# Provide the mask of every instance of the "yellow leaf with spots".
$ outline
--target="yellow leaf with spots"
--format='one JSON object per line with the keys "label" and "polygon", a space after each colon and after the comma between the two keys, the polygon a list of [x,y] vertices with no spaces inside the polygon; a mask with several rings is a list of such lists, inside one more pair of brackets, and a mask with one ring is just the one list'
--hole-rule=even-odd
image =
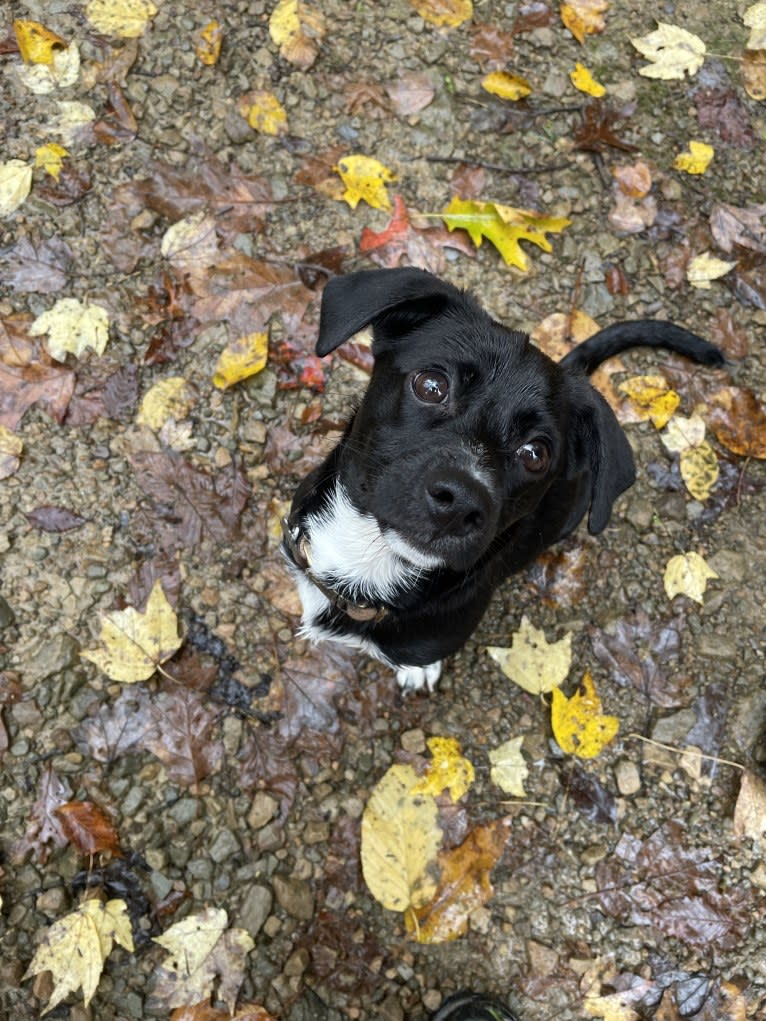
{"label": "yellow leaf with spots", "polygon": [[529,259],[520,246],[521,240],[530,242],[547,252],[552,251],[552,247],[546,236],[547,233],[558,233],[572,222],[564,217],[552,217],[529,210],[519,209],[486,201],[464,200],[455,196],[441,216],[450,230],[465,229],[478,247],[485,238],[497,248],[506,263],[524,271],[529,270]]}
{"label": "yellow leaf with spots", "polygon": [[707,500],[720,475],[718,460],[716,453],[706,440],[699,444],[683,450],[680,455],[680,472],[687,489],[694,499],[701,501]]}
{"label": "yellow leaf with spots", "polygon": [[32,336],[48,335],[47,346],[50,355],[58,361],[64,361],[68,352],[80,358],[89,346],[98,354],[102,354],[108,341],[109,331],[109,320],[107,311],[102,306],[94,304],[82,304],[78,299],[66,298],[58,300],[53,307],[39,316],[32,324],[29,331]]}
{"label": "yellow leaf with spots", "polygon": [[572,83],[575,88],[584,93],[594,97],[599,98],[606,94],[606,88],[594,79],[588,68],[581,64],[577,63],[574,70],[570,72],[569,76]]}
{"label": "yellow leaf with spots", "polygon": [[462,756],[459,742],[454,738],[433,737],[426,742],[432,756],[432,760],[425,775],[412,789],[411,794],[425,793],[437,796],[447,789],[453,802],[457,802],[467,791],[473,782],[475,775],[474,768],[471,762]]}
{"label": "yellow leaf with spots", "polygon": [[619,720],[613,716],[609,716],[601,714],[601,702],[598,696],[590,672],[585,672],[579,689],[569,699],[558,689],[553,689],[552,696],[551,724],[555,739],[564,752],[585,759],[596,757],[616,735],[619,729]]}
{"label": "yellow leaf with spots", "polygon": [[49,143],[37,148],[35,152],[35,167],[42,169],[56,180],[58,180],[63,164],[64,158],[69,154],[67,149],[56,143]]}
{"label": "yellow leaf with spots", "polygon": [[286,133],[288,126],[286,111],[276,96],[267,91],[255,91],[250,93],[240,102],[239,109],[252,128],[260,133],[272,136],[278,136]]}
{"label": "yellow leaf with spots", "polygon": [[619,390],[627,396],[641,420],[651,420],[657,429],[663,428],[670,420],[680,402],[680,397],[668,384],[664,377],[647,375],[632,377],[619,385]]}
{"label": "yellow leaf with spots", "polygon": [[206,66],[214,66],[219,60],[223,37],[223,28],[218,21],[212,20],[201,29],[194,38],[194,51],[199,60]]}
{"label": "yellow leaf with spots", "polygon": [[164,593],[161,582],[156,580],[143,612],[132,607],[102,615],[100,638],[103,648],[83,651],[81,655],[95,664],[112,679],[124,683],[134,683],[148,679],[160,665],[172,656],[183,643],[178,634],[177,618]]}
{"label": "yellow leaf with spots", "polygon": [[58,49],[66,48],[67,44],[65,40],[38,22],[30,20],[18,19],[13,22],[13,28],[23,61],[27,64],[42,64],[49,65],[53,63],[54,52]]}
{"label": "yellow leaf with spots", "polygon": [[705,172],[714,156],[714,148],[706,143],[690,140],[688,151],[682,153],[677,156],[673,164],[674,168],[692,175],[699,175]]}
{"label": "yellow leaf with spots", "polygon": [[97,899],[90,899],[54,923],[45,933],[23,978],[50,971],[53,981],[53,992],[44,1014],[56,1007],[68,994],[82,988],[85,1008],[89,1004],[96,990],[106,960],[116,942],[132,953],[134,949],[131,925],[125,901],[113,898],[105,903]]}
{"label": "yellow leaf with spots", "polygon": [[159,381],[151,387],[142,400],[136,419],[137,424],[145,425],[154,430],[160,430],[169,419],[179,422],[187,417],[197,398],[195,388],[183,377],[170,377]]}
{"label": "yellow leaf with spots", "polygon": [[604,15],[610,5],[609,0],[569,0],[569,2],[561,4],[560,13],[562,22],[580,44],[584,44],[586,35],[604,32],[605,26]]}
{"label": "yellow leaf with spots", "polygon": [[521,746],[524,739],[523,735],[518,737],[510,739],[488,753],[491,766],[490,777],[492,782],[512,797],[525,798],[526,794],[523,785],[529,771],[525,760],[521,752]]}
{"label": "yellow leaf with spots", "polygon": [[531,94],[533,88],[526,79],[520,76],[503,71],[495,71],[488,74],[483,78],[481,83],[484,90],[503,99],[517,101]]}
{"label": "yellow leaf with spots", "polygon": [[486,650],[509,679],[531,694],[543,694],[556,688],[566,679],[571,663],[571,633],[567,633],[564,638],[556,642],[548,642],[543,631],[534,627],[527,617],[523,616],[510,648],[488,646]]}
{"label": "yellow leaf with spots", "polygon": [[23,442],[17,435],[5,426],[0,425],[0,480],[10,477],[18,470],[23,449]]}
{"label": "yellow leaf with spots", "polygon": [[269,20],[269,32],[274,43],[279,46],[281,56],[289,62],[305,71],[315,62],[326,31],[326,23],[323,14],[318,10],[299,0],[279,0]]}
{"label": "yellow leaf with spots", "polygon": [[431,873],[443,836],[437,820],[438,813],[436,801],[431,795],[412,793],[420,778],[412,766],[397,764],[391,767],[373,789],[364,810],[361,826],[361,861],[364,880],[374,898],[387,909],[401,912],[427,904],[436,892],[436,882]]}
{"label": "yellow leaf with spots", "polygon": [[701,604],[704,603],[704,593],[706,589],[708,580],[718,578],[716,572],[711,569],[702,556],[693,551],[672,557],[667,563],[664,574],[664,585],[667,596],[671,600],[677,595],[682,594]]}
{"label": "yellow leaf with spots", "polygon": [[26,200],[31,188],[33,171],[31,166],[19,159],[13,159],[0,164],[0,217],[9,216]]}
{"label": "yellow leaf with spots", "polygon": [[639,70],[640,74],[647,77],[665,80],[683,79],[686,74],[693,76],[703,64],[706,52],[706,45],[698,36],[671,24],[658,22],[657,30],[642,37],[631,38],[631,43],[650,63]]}
{"label": "yellow leaf with spots", "polygon": [[102,34],[124,38],[137,38],[143,35],[151,19],[159,12],[152,0],[89,0],[85,10],[85,15],[92,26]]}
{"label": "yellow leaf with spots", "polygon": [[712,281],[725,275],[736,266],[736,262],[723,260],[714,256],[709,252],[704,252],[690,260],[687,269],[687,279],[691,285],[700,289],[711,289]]}
{"label": "yellow leaf with spots", "polygon": [[340,160],[335,168],[346,187],[342,197],[354,210],[360,201],[364,201],[374,208],[385,210],[392,209],[385,185],[396,180],[395,174],[376,159],[362,155],[350,155]]}
{"label": "yellow leaf with spots", "polygon": [[236,339],[223,350],[218,360],[213,378],[214,385],[220,389],[225,389],[262,371],[267,363],[268,353],[268,334],[264,332],[257,332]]}
{"label": "yellow leaf with spots", "polygon": [[423,19],[438,27],[454,28],[460,25],[472,17],[473,13],[473,5],[472,0],[411,0],[412,5]]}

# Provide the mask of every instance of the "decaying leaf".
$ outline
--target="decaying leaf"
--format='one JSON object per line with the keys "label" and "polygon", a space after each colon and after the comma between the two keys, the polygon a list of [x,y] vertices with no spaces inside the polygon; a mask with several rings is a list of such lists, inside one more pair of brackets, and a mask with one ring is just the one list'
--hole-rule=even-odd
{"label": "decaying leaf", "polygon": [[706,52],[705,43],[697,36],[681,28],[667,23],[659,22],[656,30],[643,37],[631,38],[631,43],[650,63],[639,70],[640,75],[666,80],[683,79],[686,74],[693,76],[703,64]]}
{"label": "decaying leaf", "polygon": [[401,912],[427,904],[433,897],[437,886],[429,870],[436,857],[443,835],[437,821],[437,805],[432,795],[411,793],[421,778],[410,765],[394,764],[384,775],[373,789],[364,810],[361,827],[361,856],[363,876],[372,896],[387,909]]}
{"label": "decaying leaf", "polygon": [[610,0],[568,0],[568,2],[562,3],[560,9],[561,20],[580,44],[584,44],[586,35],[604,32],[605,26],[604,15],[610,5]]}
{"label": "decaying leaf", "polygon": [[703,605],[703,598],[708,579],[717,579],[718,575],[697,552],[692,551],[672,557],[667,563],[664,574],[664,585],[667,596],[672,600],[675,596],[680,594],[685,595]]}
{"label": "decaying leaf", "polygon": [[220,389],[225,389],[262,371],[268,361],[268,332],[257,332],[237,339],[226,346],[219,357],[213,377],[213,384]]}
{"label": "decaying leaf", "polygon": [[26,64],[41,64],[48,65],[52,64],[55,51],[67,47],[66,41],[40,23],[32,20],[17,19],[13,23],[13,29],[22,58]]}
{"label": "decaying leaf", "polygon": [[283,58],[303,70],[309,69],[316,59],[326,30],[325,19],[320,10],[299,0],[279,0],[269,19],[269,32],[274,43],[280,47],[280,53]]}
{"label": "decaying leaf", "polygon": [[219,60],[223,36],[223,28],[218,21],[212,20],[205,25],[196,35],[194,42],[195,53],[200,61],[207,66],[214,66]]}
{"label": "decaying leaf", "polygon": [[11,430],[0,423],[0,480],[8,478],[17,471],[21,461],[21,456],[23,449],[23,441]]}
{"label": "decaying leaf", "polygon": [[714,156],[714,148],[706,143],[690,139],[688,150],[678,155],[674,161],[673,165],[675,169],[694,175],[704,174]]}
{"label": "decaying leaf", "polygon": [[391,210],[391,205],[385,185],[396,180],[395,174],[376,159],[362,155],[349,155],[339,160],[336,169],[345,187],[342,197],[354,210],[361,200],[376,209]]}
{"label": "decaying leaf", "polygon": [[126,683],[133,683],[148,679],[158,667],[175,653],[183,642],[178,635],[178,625],[176,615],[166,598],[160,581],[156,581],[143,612],[131,607],[102,616],[100,639],[104,648],[84,651],[80,654],[95,664],[114,680]]}
{"label": "decaying leaf", "polygon": [[0,163],[0,217],[10,216],[26,199],[31,190],[33,167],[20,159],[12,159],[4,163]]}
{"label": "decaying leaf", "polygon": [[700,289],[710,289],[712,281],[725,275],[736,266],[736,262],[728,261],[717,258],[709,252],[705,252],[692,258],[687,267],[687,279],[691,285]]}
{"label": "decaying leaf", "polygon": [[557,688],[552,691],[551,725],[557,742],[564,752],[586,759],[595,757],[613,740],[619,729],[619,720],[615,717],[601,714],[601,702],[596,692],[591,674],[586,671],[581,682],[580,687],[569,699]]}
{"label": "decaying leaf", "polygon": [[38,316],[31,326],[29,331],[32,336],[48,335],[47,348],[52,357],[61,362],[65,361],[68,352],[80,358],[88,346],[98,354],[102,354],[108,341],[109,331],[108,313],[102,306],[95,304],[84,305],[77,299],[65,298],[57,301],[52,308]]}
{"label": "decaying leaf", "polygon": [[33,851],[37,860],[43,864],[47,862],[52,847],[59,848],[66,846],[67,839],[56,811],[62,805],[68,801],[72,794],[67,781],[59,778],[52,766],[49,764],[43,771],[40,782],[39,795],[31,807],[25,833],[14,848],[14,861],[23,861],[29,851]]}
{"label": "decaying leaf", "polygon": [[106,960],[116,942],[132,953],[134,948],[130,921],[125,901],[116,898],[105,903],[97,899],[90,899],[52,925],[45,934],[25,974],[24,979],[45,971],[51,972],[55,986],[49,1002],[42,1014],[47,1013],[55,1007],[70,993],[82,988],[86,1008],[95,992]]}
{"label": "decaying leaf", "polygon": [[725,253],[730,253],[737,247],[745,248],[755,252],[766,253],[766,203],[756,204],[745,207],[739,207],[729,203],[718,202],[714,205],[710,214],[710,227],[715,242]]}
{"label": "decaying leaf", "polygon": [[170,418],[178,422],[186,418],[197,400],[196,389],[184,377],[169,377],[159,381],[151,387],[142,400],[136,419],[137,424],[146,426],[158,432]]}
{"label": "decaying leaf", "polygon": [[487,647],[487,651],[508,678],[531,694],[541,694],[549,692],[556,688],[565,680],[571,666],[571,633],[567,633],[564,638],[556,642],[548,643],[543,632],[532,625],[527,617],[523,615],[518,631],[514,634],[511,648]]}
{"label": "decaying leaf", "polygon": [[606,88],[600,83],[595,80],[587,67],[580,63],[577,63],[574,70],[569,73],[570,80],[575,88],[588,95],[599,98],[606,94]]}
{"label": "decaying leaf", "polygon": [[750,34],[746,43],[746,50],[766,50],[766,3],[761,0],[747,8],[742,17],[744,23],[750,30]]}
{"label": "decaying leaf", "polygon": [[526,798],[526,793],[523,785],[529,771],[525,760],[521,752],[521,746],[524,739],[523,735],[508,740],[496,748],[489,751],[489,759],[491,763],[490,777],[493,783],[501,788],[505,793],[517,798]]}
{"label": "decaying leaf", "polygon": [[529,259],[520,246],[520,241],[529,241],[546,252],[552,252],[552,247],[546,236],[547,233],[558,233],[572,222],[567,218],[549,216],[530,210],[519,209],[485,201],[465,200],[455,196],[441,216],[450,230],[465,229],[478,247],[485,238],[497,248],[506,263],[526,272],[529,268]]}
{"label": "decaying leaf", "polygon": [[481,85],[484,90],[503,99],[517,101],[526,97],[532,93],[532,85],[524,77],[505,71],[492,71],[482,79]]}
{"label": "decaying leaf", "polygon": [[216,219],[203,209],[171,225],[163,236],[160,247],[161,253],[173,266],[182,271],[195,272],[202,272],[214,263],[218,254],[218,240],[216,230]]}
{"label": "decaying leaf", "polygon": [[55,809],[56,814],[60,821],[62,829],[67,838],[77,849],[82,854],[91,856],[103,851],[108,851],[116,855],[121,855],[119,836],[115,827],[102,810],[92,802],[69,801]]}
{"label": "decaying leaf", "polygon": [[712,397],[708,417],[709,424],[719,442],[734,453],[741,456],[766,459],[766,405],[751,389],[731,386],[719,389]]}
{"label": "decaying leaf", "polygon": [[453,802],[457,802],[467,791],[473,782],[475,775],[473,764],[461,754],[459,742],[455,738],[434,737],[428,739],[427,745],[432,757],[427,772],[411,790],[412,795],[429,794],[436,797],[446,790]]}
{"label": "decaying leaf", "polygon": [[661,429],[669,422],[680,402],[680,396],[670,388],[663,376],[634,376],[619,385],[619,390],[628,397],[640,420],[651,420],[657,429]]}
{"label": "decaying leaf", "polygon": [[471,18],[473,14],[473,0],[409,0],[412,5],[423,19],[439,27],[453,28],[458,26]]}
{"label": "decaying leaf", "polygon": [[664,430],[660,435],[660,439],[667,450],[671,453],[681,453],[703,443],[706,429],[704,419],[696,413],[688,418],[682,415],[674,415],[670,420]]}
{"label": "decaying leaf", "polygon": [[734,812],[733,823],[735,836],[749,838],[766,842],[766,783],[757,775],[749,770],[745,770],[742,775],[741,785]]}
{"label": "decaying leaf", "polygon": [[244,976],[245,959],[255,946],[254,941],[246,930],[239,928],[227,929],[228,915],[224,909],[207,908],[176,923],[153,940],[170,953],[159,966],[155,994],[171,1007],[176,1007],[208,1000],[217,981],[217,995],[227,1004],[231,1017],[235,1012],[237,995]]}
{"label": "decaying leaf", "polygon": [[263,90],[256,90],[248,93],[239,100],[238,107],[239,111],[253,129],[262,134],[275,137],[285,134],[288,129],[287,114],[283,106],[273,93]]}
{"label": "decaying leaf", "polygon": [[151,0],[89,0],[85,10],[85,15],[92,26],[101,33],[122,38],[136,38],[143,35],[148,24],[157,15],[157,8]]}

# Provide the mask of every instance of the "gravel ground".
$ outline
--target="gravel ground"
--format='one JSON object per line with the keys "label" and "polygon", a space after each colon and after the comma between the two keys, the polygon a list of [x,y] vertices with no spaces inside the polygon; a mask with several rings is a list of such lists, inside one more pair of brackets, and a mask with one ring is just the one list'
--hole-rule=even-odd
{"label": "gravel ground", "polygon": [[[695,79],[665,83],[643,78],[628,36],[652,31],[655,12],[638,3],[614,2],[604,31],[579,47],[558,19],[516,37],[509,65],[535,86],[524,113],[482,92],[470,25],[439,33],[407,4],[319,2],[330,27],[313,68],[303,71],[280,57],[267,32],[272,3],[243,2],[161,5],[122,81],[138,134],[108,118],[120,96],[104,82],[80,80],[59,95],[89,103],[106,126],[67,145],[90,188],[75,183],[68,205],[46,192],[41,171],[24,206],[0,223],[0,315],[37,317],[62,296],[95,302],[110,311],[107,352],[68,360],[78,379],[69,417],[60,423],[38,402],[23,415],[21,466],[0,485],[0,700],[8,739],[0,779],[3,860],[0,987],[6,1017],[38,1018],[51,986],[21,978],[46,928],[75,906],[89,881],[130,903],[137,953],[114,950],[89,1008],[75,994],[48,1016],[107,1021],[170,1015],[154,993],[160,949],[148,938],[205,906],[221,907],[255,938],[240,997],[284,1019],[421,1018],[461,985],[502,995],[525,1021],[571,1021],[588,1016],[583,989],[595,968],[602,993],[651,986],[636,1016],[711,1021],[763,1017],[766,1006],[766,873],[762,841],[735,837],[732,820],[742,770],[766,768],[763,581],[766,576],[766,477],[762,462],[737,458],[717,445],[723,480],[705,504],[692,500],[651,424],[628,425],[640,475],[600,538],[579,534],[564,544],[567,579],[556,559],[506,583],[469,646],[448,663],[437,696],[401,699],[388,672],[368,660],[310,649],[295,637],[296,605],[278,554],[277,516],[299,478],[329,445],[364,380],[360,369],[337,358],[321,395],[304,385],[283,341],[306,353],[316,321],[318,275],[303,267],[308,316],[297,326],[294,289],[273,305],[270,364],[258,376],[224,393],[211,384],[219,351],[237,332],[236,316],[204,316],[159,252],[163,233],[180,217],[214,205],[221,251],[264,259],[294,282],[295,265],[329,261],[328,250],[343,245],[343,271],[373,265],[356,247],[364,225],[381,231],[389,217],[362,204],[354,211],[307,182],[307,158],[321,155],[328,169],[343,151],[373,155],[398,173],[395,188],[410,209],[435,212],[448,204],[460,160],[484,165],[482,198],[571,217],[549,255],[533,249],[531,273],[512,272],[485,243],[475,259],[447,250],[443,275],[474,290],[494,315],[530,331],[548,314],[580,308],[604,325],[625,317],[664,316],[712,337],[727,315],[747,345],[716,378],[766,393],[766,289],[758,252],[707,291],[687,285],[683,260],[712,246],[707,217],[717,201],[744,207],[763,200],[764,106],[748,99],[726,54],[742,54],[744,4],[664,3],[656,14],[705,38],[711,55]],[[470,824],[512,814],[510,843],[492,874],[494,894],[458,941],[435,947],[408,942],[400,916],[381,908],[365,889],[358,868],[359,821],[370,790],[400,753],[418,754],[433,734],[457,736],[479,773],[464,810]],[[512,688],[483,650],[487,644],[509,644],[523,613],[551,638],[572,631],[576,671],[592,670],[607,712],[620,716],[620,737],[596,759],[578,766],[555,750],[541,702]],[[181,619],[185,647],[160,676],[130,687],[112,681],[79,654],[96,643],[100,613],[143,600],[159,576]],[[29,160],[51,134],[58,94],[31,95],[18,80],[19,56],[9,53],[0,90],[5,159]],[[583,60],[625,115],[615,130],[636,152],[574,150],[584,97],[569,86],[568,72]],[[640,157],[652,167],[658,214],[653,227],[628,235],[613,227],[611,168]],[[115,824],[126,857],[85,856],[58,833],[51,807],[72,800],[96,802]],[[6,28],[14,17],[33,17],[80,46],[86,70],[120,44],[92,32],[78,2],[0,4]],[[195,389],[188,436],[167,440],[136,424],[137,403],[157,381],[181,375]],[[529,803],[509,806],[489,780],[486,750],[524,733]],[[59,290],[15,277],[19,240],[67,242],[72,259]],[[719,575],[700,604],[664,595],[661,573],[672,554],[700,551]],[[273,139],[252,130],[237,109],[239,98],[257,87],[273,90],[288,110],[289,134]],[[624,359],[630,371],[671,373],[688,415],[711,381],[666,357],[642,352]],[[427,74],[435,98],[418,114],[396,114],[384,86],[411,72]],[[639,849],[684,881],[641,914]],[[702,178],[668,169],[692,137],[712,142],[717,157]],[[221,59],[205,68],[193,52],[193,35],[212,17],[225,26]],[[231,187],[231,167],[268,183],[259,231],[253,202]],[[521,5],[485,0],[473,20],[510,29]],[[69,531],[48,531],[32,513],[54,505],[84,519]],[[633,733],[712,756],[703,761],[641,742]],[[256,297],[243,309],[255,322],[266,313]],[[124,190],[146,179],[164,182],[153,191]],[[187,517],[178,500],[206,506]],[[176,194],[199,189],[182,211]]]}

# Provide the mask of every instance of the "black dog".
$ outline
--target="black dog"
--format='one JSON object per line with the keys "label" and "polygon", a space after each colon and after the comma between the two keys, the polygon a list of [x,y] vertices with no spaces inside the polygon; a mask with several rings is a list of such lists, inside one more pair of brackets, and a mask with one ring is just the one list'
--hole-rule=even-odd
{"label": "black dog", "polygon": [[329,638],[357,646],[394,667],[403,689],[434,688],[443,658],[459,649],[477,626],[496,585],[574,529],[588,511],[588,529],[593,535],[606,528],[614,500],[635,481],[632,450],[610,407],[585,376],[607,358],[636,344],[668,348],[706,365],[722,365],[719,349],[670,322],[628,321],[604,329],[556,363],[529,343],[529,338],[494,321],[470,295],[424,271],[408,268],[357,272],[328,282],[323,297],[316,353],[326,355],[367,325],[372,323],[374,368],[368,389],[336,448],[299,486],[284,526],[284,549],[296,579],[303,605],[302,633],[315,640]]}

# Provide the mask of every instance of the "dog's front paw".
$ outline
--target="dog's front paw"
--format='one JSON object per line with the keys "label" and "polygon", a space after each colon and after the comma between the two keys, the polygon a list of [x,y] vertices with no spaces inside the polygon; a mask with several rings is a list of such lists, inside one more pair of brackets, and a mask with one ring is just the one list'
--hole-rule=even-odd
{"label": "dog's front paw", "polygon": [[401,666],[397,668],[396,673],[397,681],[403,692],[409,693],[421,691],[425,688],[429,693],[433,691],[440,677],[441,671],[441,661],[437,661],[424,667],[414,666]]}

